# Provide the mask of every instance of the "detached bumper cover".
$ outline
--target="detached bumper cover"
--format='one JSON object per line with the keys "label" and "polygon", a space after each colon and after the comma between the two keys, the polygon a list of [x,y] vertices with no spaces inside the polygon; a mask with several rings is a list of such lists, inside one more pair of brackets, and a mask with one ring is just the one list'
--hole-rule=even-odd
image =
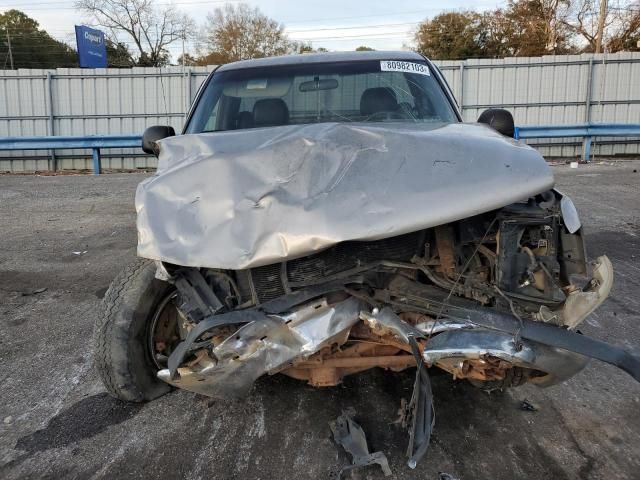
{"label": "detached bumper cover", "polygon": [[591,358],[617,366],[640,382],[640,357],[615,346],[554,325],[528,320],[520,320],[510,315],[483,308],[467,310],[465,315],[451,315],[439,324],[426,324],[419,328],[410,325],[401,319],[388,307],[378,312],[362,310],[363,304],[353,297],[330,307],[322,301],[311,302],[285,315],[266,314],[257,310],[239,311],[220,316],[220,322],[201,322],[212,330],[223,324],[241,323],[242,315],[252,320],[212,351],[215,361],[207,360],[194,367],[179,367],[199,335],[206,332],[205,328],[192,331],[187,341],[183,342],[170,357],[170,368],[159,372],[157,377],[177,387],[214,397],[236,397],[246,395],[256,379],[267,373],[274,373],[290,365],[292,361],[306,358],[343,336],[345,341],[351,327],[362,319],[376,329],[387,329],[395,333],[399,340],[409,344],[411,338],[424,338],[432,334],[436,328],[439,333],[428,340],[423,353],[424,362],[430,365],[451,358],[478,358],[489,355],[511,362],[515,365],[548,373],[538,384],[545,386],[567,379],[581,370]]}
{"label": "detached bumper cover", "polygon": [[233,335],[212,350],[215,361],[205,358],[192,367],[184,368],[177,368],[177,376],[168,369],[158,372],[159,378],[174,386],[205,395],[219,398],[240,397],[247,394],[256,379],[265,374],[274,372],[296,359],[304,359],[342,337],[346,340],[350,329],[358,320],[358,314],[362,306],[360,301],[354,297],[329,307],[324,301],[313,302],[287,315],[266,315],[260,320],[249,323],[242,327]]}

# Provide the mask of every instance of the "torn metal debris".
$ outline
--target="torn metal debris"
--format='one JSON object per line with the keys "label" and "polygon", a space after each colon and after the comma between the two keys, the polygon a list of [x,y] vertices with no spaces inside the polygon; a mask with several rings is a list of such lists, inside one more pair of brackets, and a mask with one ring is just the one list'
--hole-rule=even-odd
{"label": "torn metal debris", "polygon": [[438,476],[438,480],[460,480],[459,478],[445,472],[439,472]]}
{"label": "torn metal debris", "polygon": [[433,428],[435,424],[435,414],[433,404],[433,399],[430,380],[417,341],[412,334],[408,339],[413,353],[416,358],[416,374],[412,396],[408,409],[410,415],[411,425],[409,433],[409,443],[407,449],[408,465],[411,469],[415,469],[417,464],[426,453],[428,448]]}
{"label": "torn metal debris", "polygon": [[360,425],[355,422],[353,418],[356,412],[352,409],[346,411],[334,421],[330,422],[330,427],[334,437],[335,442],[343,447],[345,451],[351,455],[352,461],[351,465],[343,467],[340,471],[339,478],[346,472],[371,465],[379,464],[385,476],[390,476],[392,473],[385,455],[381,452],[370,453],[365,434]]}
{"label": "torn metal debris", "polygon": [[275,373],[296,360],[306,359],[323,348],[335,343],[342,344],[346,342],[351,327],[357,322],[360,309],[360,301],[354,298],[350,298],[334,305],[329,305],[323,298],[303,305],[288,313],[281,315],[265,315],[258,321],[253,321],[241,327],[233,334],[216,346],[210,345],[208,349],[202,348],[203,354],[193,363],[177,369],[177,375],[172,378],[169,369],[158,372],[158,376],[174,386],[213,397],[237,397],[247,394],[256,379],[267,373]]}

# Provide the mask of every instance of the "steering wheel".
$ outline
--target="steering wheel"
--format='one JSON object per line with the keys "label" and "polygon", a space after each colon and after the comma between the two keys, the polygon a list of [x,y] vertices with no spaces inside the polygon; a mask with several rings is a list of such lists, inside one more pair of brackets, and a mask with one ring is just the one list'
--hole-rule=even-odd
{"label": "steering wheel", "polygon": [[398,119],[406,119],[406,116],[401,113],[403,112],[393,111],[380,111],[372,114],[367,117],[364,121],[380,121]]}

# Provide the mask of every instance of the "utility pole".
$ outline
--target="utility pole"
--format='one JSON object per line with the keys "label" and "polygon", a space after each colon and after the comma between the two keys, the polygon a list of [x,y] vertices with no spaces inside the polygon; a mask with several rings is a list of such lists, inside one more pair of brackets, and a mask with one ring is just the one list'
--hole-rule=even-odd
{"label": "utility pole", "polygon": [[602,52],[602,48],[604,28],[605,21],[607,13],[607,0],[601,0],[600,5],[598,25],[596,40],[596,44],[595,51],[596,54]]}
{"label": "utility pole", "polygon": [[8,52],[8,54],[10,63],[10,67],[12,71],[14,68],[14,63],[13,59],[11,41],[10,36],[9,29],[7,26],[6,28]]}
{"label": "utility pole", "polygon": [[185,39],[186,35],[187,34],[183,33],[182,38],[182,72],[183,76],[185,72]]}

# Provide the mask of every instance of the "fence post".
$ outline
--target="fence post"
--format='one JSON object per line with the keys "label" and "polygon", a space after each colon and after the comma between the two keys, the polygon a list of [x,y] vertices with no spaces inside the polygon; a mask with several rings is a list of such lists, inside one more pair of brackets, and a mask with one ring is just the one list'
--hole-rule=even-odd
{"label": "fence post", "polygon": [[93,174],[98,176],[101,172],[101,166],[100,149],[98,148],[93,148],[92,154],[93,162]]}
{"label": "fence post", "polygon": [[[52,93],[52,75],[50,71],[48,71],[46,77],[46,89],[48,108],[48,134],[51,136],[55,136],[54,127],[53,96]],[[52,149],[50,152],[51,162],[51,170],[55,172],[57,169],[57,160],[55,154],[55,150]]]}
{"label": "fence post", "polygon": [[[587,83],[585,103],[585,110],[584,121],[588,126],[591,122],[591,104],[593,85],[593,57],[589,59],[587,78]],[[590,162],[591,145],[592,137],[585,137],[583,140],[583,162]]]}
{"label": "fence post", "polygon": [[186,93],[187,99],[186,97],[185,115],[185,119],[187,117],[192,100],[192,69],[187,70],[187,88]]}
{"label": "fence post", "polygon": [[583,140],[583,161],[587,163],[590,162],[592,137],[588,136],[585,136]]}
{"label": "fence post", "polygon": [[464,76],[464,61],[461,61],[461,63],[459,69],[460,79],[459,86],[459,107],[460,111],[463,116],[463,120],[464,119],[463,108],[463,98]]}
{"label": "fence post", "polygon": [[585,105],[585,114],[584,119],[585,123],[589,124],[591,119],[591,100],[592,94],[593,72],[593,58],[590,58],[588,66],[587,83]]}

